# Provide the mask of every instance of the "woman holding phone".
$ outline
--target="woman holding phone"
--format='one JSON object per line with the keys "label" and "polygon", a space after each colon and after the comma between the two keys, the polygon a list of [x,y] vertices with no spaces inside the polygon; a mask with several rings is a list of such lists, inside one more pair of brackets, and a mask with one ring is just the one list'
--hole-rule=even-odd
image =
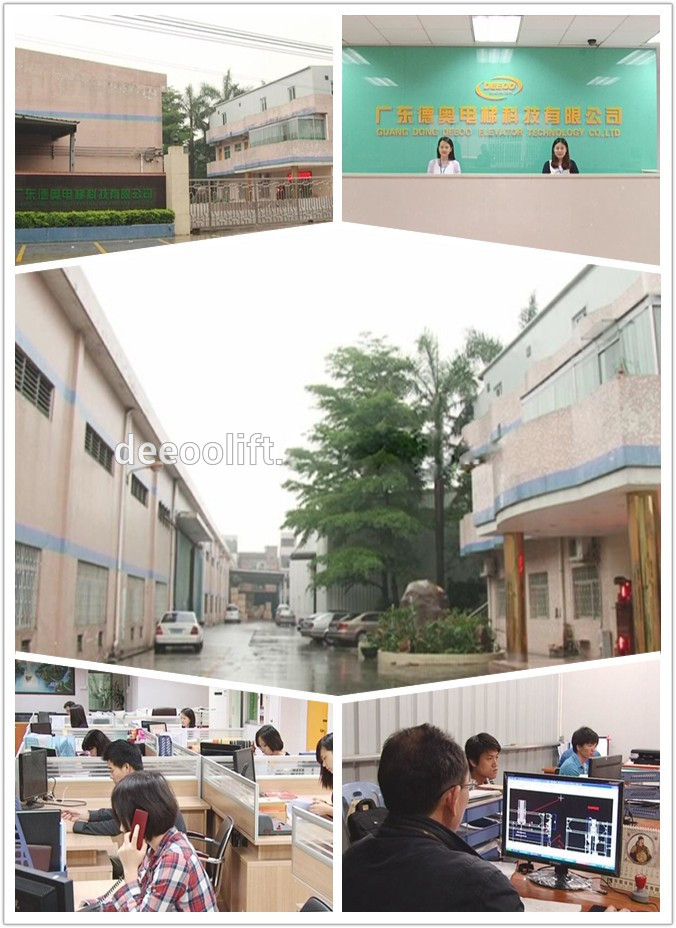
{"label": "woman holding phone", "polygon": [[[217,912],[218,908],[211,882],[190,842],[175,826],[178,805],[173,792],[162,773],[145,771],[130,774],[118,782],[110,796],[113,814],[124,834],[124,840],[118,851],[124,874],[121,884],[101,899],[95,907],[100,911],[147,912]],[[138,811],[148,814],[143,835],[138,824],[133,826],[135,815]],[[145,819],[145,815],[137,815],[137,820]]]}

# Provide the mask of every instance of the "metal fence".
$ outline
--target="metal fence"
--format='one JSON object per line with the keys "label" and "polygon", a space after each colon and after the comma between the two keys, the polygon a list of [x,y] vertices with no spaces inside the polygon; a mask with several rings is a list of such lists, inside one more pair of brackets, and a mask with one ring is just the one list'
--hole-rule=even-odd
{"label": "metal fence", "polygon": [[300,224],[312,222],[331,221],[333,213],[332,178],[288,180],[271,178],[254,180],[190,179],[191,232],[216,230]]}

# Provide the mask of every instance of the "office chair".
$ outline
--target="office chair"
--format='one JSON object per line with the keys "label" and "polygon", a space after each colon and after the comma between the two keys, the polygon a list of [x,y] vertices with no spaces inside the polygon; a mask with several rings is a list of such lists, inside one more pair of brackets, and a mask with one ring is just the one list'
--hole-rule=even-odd
{"label": "office chair", "polygon": [[177,716],[177,709],[174,707],[160,707],[158,708],[153,708],[151,714],[153,716]]}
{"label": "office chair", "polygon": [[312,896],[307,900],[300,910],[302,912],[332,912],[332,909],[321,900],[319,898]]}
{"label": "office chair", "polygon": [[[212,883],[214,894],[218,897],[223,874],[226,851],[234,828],[234,822],[231,816],[226,816],[215,838],[210,838],[200,833],[189,831],[185,832],[188,838],[200,841],[206,846],[204,851],[196,850],[197,855],[203,865]],[[209,845],[214,848],[213,855],[206,852]]]}

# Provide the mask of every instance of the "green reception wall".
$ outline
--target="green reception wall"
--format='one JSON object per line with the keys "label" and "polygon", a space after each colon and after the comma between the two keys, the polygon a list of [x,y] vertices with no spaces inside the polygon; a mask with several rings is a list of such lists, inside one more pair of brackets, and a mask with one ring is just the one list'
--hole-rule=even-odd
{"label": "green reception wall", "polygon": [[348,173],[425,173],[429,160],[435,157],[439,135],[451,136],[463,173],[540,173],[551,152],[554,137],[564,136],[581,173],[630,174],[657,170],[657,58],[653,49],[352,47],[343,49],[343,172]]}

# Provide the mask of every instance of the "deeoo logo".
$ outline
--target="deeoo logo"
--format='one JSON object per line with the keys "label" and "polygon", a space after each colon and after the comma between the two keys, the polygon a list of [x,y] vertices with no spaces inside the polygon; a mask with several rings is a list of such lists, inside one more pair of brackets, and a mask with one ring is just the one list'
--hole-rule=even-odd
{"label": "deeoo logo", "polygon": [[479,82],[474,89],[477,95],[488,100],[501,100],[517,94],[521,92],[523,85],[519,79],[512,76],[497,76],[489,80]]}

